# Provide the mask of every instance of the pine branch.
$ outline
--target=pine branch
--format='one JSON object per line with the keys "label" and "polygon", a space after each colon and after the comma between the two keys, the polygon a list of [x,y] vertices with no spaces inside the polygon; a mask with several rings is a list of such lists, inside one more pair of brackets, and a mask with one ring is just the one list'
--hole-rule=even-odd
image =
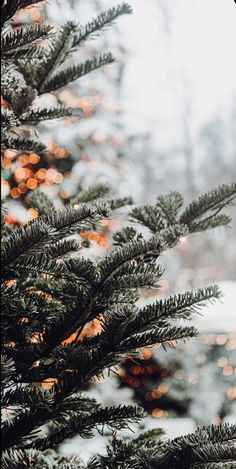
{"label": "pine branch", "polygon": [[125,206],[127,205],[131,205],[133,204],[133,200],[132,197],[126,196],[127,197],[123,197],[115,199],[110,200],[109,202],[111,209],[111,210],[115,210]]}
{"label": "pine branch", "polygon": [[38,75],[37,84],[37,88],[40,94],[41,94],[47,83],[52,78],[53,74],[58,67],[67,59],[70,53],[73,46],[73,40],[74,34],[77,30],[78,26],[74,23],[69,20],[61,29],[52,39],[50,47],[46,59],[39,63],[38,72],[42,72]]}
{"label": "pine branch", "polygon": [[127,14],[132,14],[132,8],[128,3],[123,3],[106,11],[99,15],[94,19],[90,22],[84,26],[80,26],[78,33],[74,36],[73,47],[81,45],[81,43],[89,38],[94,37],[94,34],[98,34],[104,29],[112,24],[115,19],[122,15]]}
{"label": "pine branch", "polygon": [[176,192],[171,192],[165,196],[158,196],[157,199],[156,207],[161,217],[165,219],[168,226],[172,224],[177,222],[177,216],[184,202],[183,197],[180,193]]}
{"label": "pine branch", "polygon": [[[76,252],[80,248],[79,244],[76,240],[70,239],[62,239],[64,240],[60,240],[50,247],[49,252],[50,256],[56,258],[61,258],[65,260],[66,258],[65,259],[66,254],[68,254],[72,252]],[[71,272],[71,270],[68,271]]]}
{"label": "pine branch", "polygon": [[[227,217],[221,218],[216,217],[221,210],[226,206],[233,203],[236,196],[236,183],[232,183],[227,185],[226,184],[222,185],[211,191],[204,194],[190,204],[184,211],[181,215],[179,221],[184,224],[188,225],[190,233],[200,230],[202,226],[204,230],[205,229],[211,227],[211,221],[213,218],[213,227],[215,227],[217,218],[221,225],[227,223],[231,220]],[[206,218],[202,217],[207,214]]]}
{"label": "pine branch", "polygon": [[85,190],[81,191],[73,198],[72,198],[70,202],[72,206],[77,204],[90,202],[95,200],[103,198],[109,195],[111,191],[111,188],[109,184],[98,183],[91,186],[90,186]]}
{"label": "pine branch", "polygon": [[60,88],[77,79],[107,64],[114,62],[114,58],[111,53],[103,53],[98,58],[94,58],[76,66],[70,67],[56,74],[43,85],[41,87],[39,90],[39,94],[48,93],[55,91]]}
{"label": "pine branch", "polygon": [[165,434],[164,430],[160,428],[154,428],[156,429],[149,430],[145,432],[140,434],[137,438],[133,439],[132,442],[135,446],[139,447],[145,445],[143,446],[152,447],[153,445],[153,441],[156,441],[161,439]]}
{"label": "pine branch", "polygon": [[108,407],[99,409],[89,415],[78,417],[76,415],[70,419],[70,423],[64,424],[60,429],[55,431],[48,437],[41,439],[37,439],[33,445],[36,449],[44,450],[48,448],[54,448],[67,438],[74,436],[77,434],[84,438],[89,438],[93,436],[92,430],[95,428],[99,429],[101,425],[103,430],[105,425],[112,429],[119,429],[127,428],[130,423],[137,422],[144,416],[144,412],[141,408],[130,406],[118,406],[116,407]]}
{"label": "pine branch", "polygon": [[15,375],[15,365],[13,360],[12,359],[8,359],[6,356],[2,355],[1,356],[1,377],[4,384],[5,386],[7,382],[12,382],[12,379]]}
{"label": "pine branch", "polygon": [[163,271],[162,269],[158,267],[154,269],[153,266],[144,266],[147,268],[143,272],[139,272],[127,275],[123,275],[118,278],[117,277],[106,280],[103,285],[105,293],[109,293],[117,290],[118,291],[141,288],[143,287],[146,288],[154,287],[156,285],[158,278],[161,278]]}
{"label": "pine branch", "polygon": [[155,258],[156,259],[166,248],[174,245],[182,234],[186,232],[180,225],[176,225],[167,230],[160,235],[154,236],[148,240],[130,241],[119,247],[103,260],[99,264],[101,275],[101,280],[104,281],[109,277],[114,275],[122,266],[130,261],[137,259],[144,261]]}
{"label": "pine branch", "polygon": [[188,320],[192,319],[193,314],[199,313],[200,308],[204,307],[208,301],[212,303],[215,299],[220,299],[222,295],[217,285],[215,285],[193,291],[190,291],[183,294],[175,295],[167,299],[157,301],[156,303],[148,305],[139,311],[136,317],[130,321],[129,328],[130,332],[146,327],[150,327],[151,324],[157,324],[161,327],[164,327],[170,319],[181,319]]}
{"label": "pine branch", "polygon": [[9,235],[11,231],[9,227],[6,223],[5,217],[7,212],[6,206],[2,204],[1,217],[1,231],[2,241]]}
{"label": "pine branch", "polygon": [[19,257],[25,254],[26,256],[30,253],[37,252],[39,246],[43,244],[48,237],[49,230],[49,226],[44,223],[36,223],[29,225],[25,228],[20,227],[13,231],[4,242],[2,248],[2,260],[4,268],[8,270],[9,266],[12,262],[16,262]]}
{"label": "pine branch", "polygon": [[110,214],[109,209],[105,203],[100,203],[92,204],[82,204],[77,210],[71,207],[48,214],[43,215],[37,221],[45,223],[53,227],[55,231],[51,237],[51,240],[56,241],[54,240],[60,239],[64,236],[67,237],[76,232],[79,233],[87,230],[96,226],[97,223],[103,218],[107,218]]}
{"label": "pine branch", "polygon": [[[115,467],[124,467],[127,469],[157,469],[215,469],[234,468],[235,452],[234,444],[235,436],[235,425],[230,426],[225,424],[218,427],[214,426],[210,427],[205,427],[192,434],[176,438],[171,441],[158,443],[153,439],[152,446],[146,445],[136,446],[136,441],[130,439],[126,440],[114,438],[107,447],[107,454],[92,458],[88,464],[86,469],[112,469]],[[218,433],[217,441],[214,441],[214,434]]]}
{"label": "pine branch", "polygon": [[163,229],[167,228],[172,225],[179,223],[177,216],[183,204],[183,198],[181,194],[177,192],[171,192],[164,196],[157,197],[157,201],[155,205],[146,205],[142,207],[137,207],[133,209],[130,213],[131,219],[137,221],[141,224],[149,228],[151,232],[156,233],[160,232]]}
{"label": "pine branch", "polygon": [[97,205],[84,204],[78,209],[69,208],[48,214],[43,215],[23,228],[21,227],[12,232],[8,239],[4,241],[2,255],[3,265],[7,267],[13,262],[15,262],[21,255],[37,255],[41,251],[45,249],[45,244],[61,239],[63,237],[67,237],[76,232],[80,232],[88,229],[92,227],[102,218],[107,216],[109,213],[105,204],[95,204]]}
{"label": "pine branch", "polygon": [[192,338],[197,335],[197,330],[193,327],[171,327],[161,328],[157,326],[151,326],[150,330],[134,334],[129,337],[123,341],[120,345],[120,352],[126,353],[133,352],[140,348],[173,341],[174,340],[179,341],[177,340]]}
{"label": "pine branch", "polygon": [[69,273],[64,263],[65,262],[59,262],[55,259],[51,257],[51,255],[42,248],[40,249],[37,243],[31,249],[27,249],[26,254],[22,253],[18,259],[18,263],[14,263],[14,268],[18,271],[18,275],[22,275],[32,273],[39,275],[50,276],[62,278],[69,278]]}
{"label": "pine branch", "polygon": [[18,137],[16,138],[9,135],[5,133],[2,138],[1,146],[3,150],[6,149],[12,149],[17,150],[17,151],[22,153],[27,152],[34,152],[40,155],[46,151],[46,147],[41,143],[37,141],[29,139]]}
{"label": "pine branch", "polygon": [[43,121],[61,118],[69,117],[77,115],[78,118],[81,113],[77,111],[79,110],[77,109],[68,107],[64,105],[59,105],[52,108],[44,108],[35,110],[31,110],[20,117],[22,124],[34,124]]}
{"label": "pine branch", "polygon": [[[40,53],[40,49],[37,45],[38,41],[47,38],[52,30],[51,26],[43,24],[38,24],[34,25],[31,25],[27,27],[22,27],[19,29],[1,36],[1,40],[2,58],[8,59],[12,58],[16,59],[24,57],[28,58],[33,57],[38,53]],[[42,55],[42,48],[41,53]]]}
{"label": "pine branch", "polygon": [[64,469],[66,466],[66,469],[84,469],[84,465],[81,465],[80,458],[70,457],[64,457],[53,451],[42,452],[40,451],[29,449],[30,450],[20,449],[10,449],[3,452],[1,461],[3,469],[27,469],[25,468],[31,469],[33,465],[37,469],[41,468],[46,469],[52,469],[53,466],[59,469]]}
{"label": "pine branch", "polygon": [[138,233],[136,229],[132,227],[127,226],[121,230],[114,233],[113,237],[114,243],[114,245],[121,245],[125,243],[129,242],[133,240],[138,240],[143,239],[143,238],[142,234]]}
{"label": "pine branch", "polygon": [[205,464],[207,463],[197,463],[191,466],[190,469],[235,469],[235,460],[233,460],[229,461],[212,462]]}
{"label": "pine branch", "polygon": [[6,132],[12,128],[20,125],[20,121],[13,111],[14,110],[6,109],[6,110],[1,108],[1,127],[4,133],[5,132]]}
{"label": "pine branch", "polygon": [[190,232],[192,233],[201,232],[205,231],[209,229],[213,229],[217,227],[223,226],[227,226],[229,225],[231,221],[231,217],[223,214],[222,215],[214,216],[216,215],[211,215],[202,220],[194,222],[191,223],[190,228]]}
{"label": "pine branch", "polygon": [[54,401],[54,397],[52,393],[46,390],[39,387],[32,387],[28,385],[26,386],[18,385],[14,388],[10,388],[3,394],[2,399],[2,406],[5,407],[20,405],[21,406],[26,406],[34,409],[36,406],[42,408],[47,408],[52,405]]}
{"label": "pine branch", "polygon": [[223,185],[201,196],[189,205],[178,218],[179,211],[183,204],[183,197],[177,192],[173,192],[164,196],[157,197],[157,204],[153,206],[149,205],[134,208],[130,213],[131,219],[137,221],[141,224],[149,228],[152,233],[159,233],[163,230],[177,223],[187,226],[190,233],[201,231],[214,228],[218,226],[228,225],[231,218],[223,214],[218,215],[224,207],[233,203],[236,193],[236,183],[227,184]]}
{"label": "pine branch", "polygon": [[27,196],[27,204],[32,207],[37,209],[38,210],[40,215],[49,213],[55,209],[54,205],[51,199],[42,191],[38,189],[37,189],[33,191]]}

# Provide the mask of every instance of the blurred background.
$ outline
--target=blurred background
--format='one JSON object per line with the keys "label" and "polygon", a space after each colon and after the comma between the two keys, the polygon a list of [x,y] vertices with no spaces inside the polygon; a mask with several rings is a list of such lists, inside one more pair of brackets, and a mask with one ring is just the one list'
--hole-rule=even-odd
{"label": "blurred background", "polygon": [[[118,195],[132,195],[136,203],[143,204],[153,202],[158,194],[176,190],[184,194],[186,202],[221,183],[229,182],[236,179],[236,64],[235,60],[236,40],[235,20],[236,8],[234,0],[145,0],[132,0],[133,15],[121,18],[100,37],[85,44],[78,53],[80,59],[108,50],[112,51],[117,59],[116,63],[88,75],[59,91],[57,97],[43,96],[36,102],[37,107],[44,100],[50,106],[56,100],[84,111],[81,119],[69,119],[42,125],[39,130],[41,139],[54,157],[46,161],[39,160],[36,155],[21,155],[14,163],[10,151],[4,155],[2,166],[2,197],[7,199],[9,223],[19,224],[37,216],[34,209],[21,202],[27,194],[39,186],[54,197],[57,205],[65,202],[79,190],[99,180],[109,182]],[[201,333],[196,340],[164,350],[159,348],[145,350],[143,360],[136,364],[128,362],[120,371],[120,377],[114,377],[109,381],[97,383],[88,391],[104,403],[135,402],[144,406],[149,415],[145,422],[146,427],[162,426],[170,437],[190,432],[199,425],[236,420],[236,330],[235,315],[236,293],[236,216],[230,208],[233,219],[231,229],[220,229],[202,235],[183,238],[179,246],[164,256],[161,260],[166,270],[163,282],[158,290],[143,292],[142,303],[149,302],[158,297],[213,283],[219,283],[224,295],[223,301],[205,310],[204,316],[195,321]],[[15,26],[26,22],[46,20],[53,24],[62,24],[68,19],[84,23],[115,3],[107,0],[52,0],[35,8],[27,9],[15,22]],[[99,246],[100,250],[106,251],[107,244],[103,239]],[[88,454],[87,442],[77,446]],[[70,452],[73,442],[63,447],[63,452]],[[96,441],[99,448],[99,436]]]}

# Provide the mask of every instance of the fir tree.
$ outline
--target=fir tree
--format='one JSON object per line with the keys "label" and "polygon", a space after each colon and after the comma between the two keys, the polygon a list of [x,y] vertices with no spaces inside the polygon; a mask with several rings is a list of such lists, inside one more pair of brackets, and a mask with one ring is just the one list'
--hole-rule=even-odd
{"label": "fir tree", "polygon": [[[86,254],[88,244],[82,235],[88,230],[99,230],[101,221],[112,217],[115,210],[132,200],[111,198],[107,187],[99,186],[91,188],[72,200],[70,206],[58,211],[43,193],[34,194],[33,203],[41,215],[26,225],[10,230],[2,215],[2,405],[4,416],[2,420],[2,464],[4,468],[46,468],[59,467],[96,469],[101,468],[184,468],[235,468],[235,426],[226,425],[201,429],[194,434],[164,442],[160,430],[149,432],[132,439],[114,436],[107,448],[106,456],[95,455],[86,465],[80,458],[64,458],[55,451],[63,441],[76,435],[91,439],[95,430],[102,431],[106,426],[114,433],[141,419],[144,414],[142,408],[124,405],[105,408],[82,392],[84,384],[123,363],[127,357],[140,357],[141,348],[194,337],[197,330],[187,323],[204,303],[218,299],[222,295],[215,285],[171,297],[142,308],[137,303],[141,288],[154,288],[164,272],[159,262],[162,252],[175,246],[182,236],[229,224],[230,218],[221,211],[234,201],[236,190],[236,183],[221,186],[201,196],[185,207],[182,196],[177,192],[158,197],[154,205],[132,208],[125,228],[114,234],[114,242],[106,256],[90,260]],[[44,54],[31,46],[44,29],[36,27],[30,31],[4,36],[5,50],[14,50],[14,54],[9,53],[6,62],[17,59],[17,66],[31,81],[22,96],[16,96],[13,81],[3,96],[14,106],[7,118],[11,123],[21,119],[22,110],[28,110],[36,93],[50,92],[109,60],[110,56],[57,72],[57,66],[61,66],[71,50],[118,13],[130,7],[124,5],[106,14],[82,29],[68,23],[54,38],[48,53]],[[11,20],[17,9],[36,2],[27,0],[5,1],[2,11],[3,24]],[[93,337],[82,337],[86,324],[99,317],[101,331]],[[22,140],[18,139],[15,148],[23,149],[32,142],[26,137],[22,148]],[[10,124],[3,127],[5,139],[9,138]],[[33,117],[48,118],[48,112],[44,110]],[[39,62],[44,65],[44,75],[38,71]],[[146,236],[142,235],[139,225],[146,227]]]}
{"label": "fir tree", "polygon": [[[61,119],[71,117],[80,119],[83,115],[82,109],[67,106],[60,103],[50,107],[45,105],[38,107],[36,99],[48,93],[53,93],[55,97],[58,91],[66,85],[106,65],[114,62],[115,58],[111,52],[102,52],[96,57],[90,56],[86,61],[80,61],[76,55],[85,42],[96,37],[118,18],[123,15],[131,13],[132,9],[127,3],[123,3],[100,14],[84,26],[78,23],[70,21],[55,30],[51,25],[42,23],[37,24],[23,25],[17,29],[10,26],[13,15],[20,9],[38,2],[28,1],[8,2],[2,8],[2,32],[1,36],[2,62],[1,88],[2,104],[1,108],[2,124],[2,131],[1,148],[3,152],[8,149],[15,150],[15,154],[11,158],[11,162],[16,161],[20,154],[36,153],[38,157],[31,168],[31,162],[29,169],[34,169],[35,174],[41,167],[47,168],[53,160],[55,166],[60,165],[45,145],[35,137],[37,127],[40,123],[55,119]],[[12,187],[18,187],[14,174],[7,174],[7,179]],[[26,194],[23,189],[22,194]]]}

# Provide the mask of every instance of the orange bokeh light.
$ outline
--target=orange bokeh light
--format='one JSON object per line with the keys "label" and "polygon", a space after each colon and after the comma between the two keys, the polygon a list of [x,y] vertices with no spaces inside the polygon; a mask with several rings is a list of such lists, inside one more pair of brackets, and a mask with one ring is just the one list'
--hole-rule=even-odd
{"label": "orange bokeh light", "polygon": [[62,179],[64,179],[62,174],[58,173],[57,173],[54,178],[54,183],[59,184],[64,180]]}
{"label": "orange bokeh light", "polygon": [[17,162],[21,164],[21,166],[24,166],[29,163],[29,156],[26,154],[19,156],[19,159],[18,157]]}
{"label": "orange bokeh light", "polygon": [[36,177],[34,178],[41,180],[41,181],[44,180],[47,172],[48,171],[44,168],[42,168],[40,169],[36,172],[34,176]]}
{"label": "orange bokeh light", "polygon": [[11,189],[10,193],[11,197],[16,199],[20,197],[21,194],[18,188],[15,187]]}
{"label": "orange bokeh light", "polygon": [[22,192],[22,194],[28,191],[27,185],[25,183],[21,182],[18,186],[18,188],[21,194]]}
{"label": "orange bokeh light", "polygon": [[35,153],[31,153],[29,156],[29,162],[32,164],[37,164],[40,160],[40,156]]}
{"label": "orange bokeh light", "polygon": [[56,378],[48,378],[44,380],[41,384],[41,386],[42,388],[50,390],[57,382],[58,384],[58,379]]}
{"label": "orange bokeh light", "polygon": [[9,169],[11,166],[11,160],[10,158],[4,157],[2,160],[2,167],[5,169]]}
{"label": "orange bokeh light", "polygon": [[225,334],[221,334],[217,336],[216,341],[217,345],[224,345],[227,341],[227,336]]}
{"label": "orange bokeh light", "polygon": [[152,411],[152,416],[156,418],[164,418],[168,416],[168,412],[162,409],[157,408]]}
{"label": "orange bokeh light", "polygon": [[233,374],[233,367],[229,365],[227,365],[223,368],[223,372],[224,376],[229,376]]}
{"label": "orange bokeh light", "polygon": [[38,184],[37,180],[33,178],[29,178],[27,182],[27,187],[32,190],[36,188]]}
{"label": "orange bokeh light", "polygon": [[17,182],[20,182],[27,179],[31,176],[32,172],[29,168],[18,168],[15,170],[14,177]]}
{"label": "orange bokeh light", "polygon": [[109,245],[109,241],[108,237],[106,233],[87,232],[84,232],[79,235],[83,238],[89,239],[91,241],[95,241],[101,248],[106,249]]}

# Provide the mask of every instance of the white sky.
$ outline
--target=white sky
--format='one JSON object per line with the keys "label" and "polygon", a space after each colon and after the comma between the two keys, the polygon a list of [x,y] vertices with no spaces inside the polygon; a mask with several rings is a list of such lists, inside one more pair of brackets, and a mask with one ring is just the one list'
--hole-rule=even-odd
{"label": "white sky", "polygon": [[[175,135],[179,131],[178,123],[183,107],[188,101],[191,106],[191,112],[197,126],[204,123],[215,115],[227,115],[232,109],[232,104],[236,99],[236,6],[233,0],[131,0],[134,11],[133,15],[123,18],[119,22],[124,39],[124,44],[130,52],[126,60],[126,64],[123,93],[124,107],[126,111],[126,117],[135,130],[150,129],[168,130],[169,137]],[[163,14],[162,5],[166,8],[167,15]]]}

